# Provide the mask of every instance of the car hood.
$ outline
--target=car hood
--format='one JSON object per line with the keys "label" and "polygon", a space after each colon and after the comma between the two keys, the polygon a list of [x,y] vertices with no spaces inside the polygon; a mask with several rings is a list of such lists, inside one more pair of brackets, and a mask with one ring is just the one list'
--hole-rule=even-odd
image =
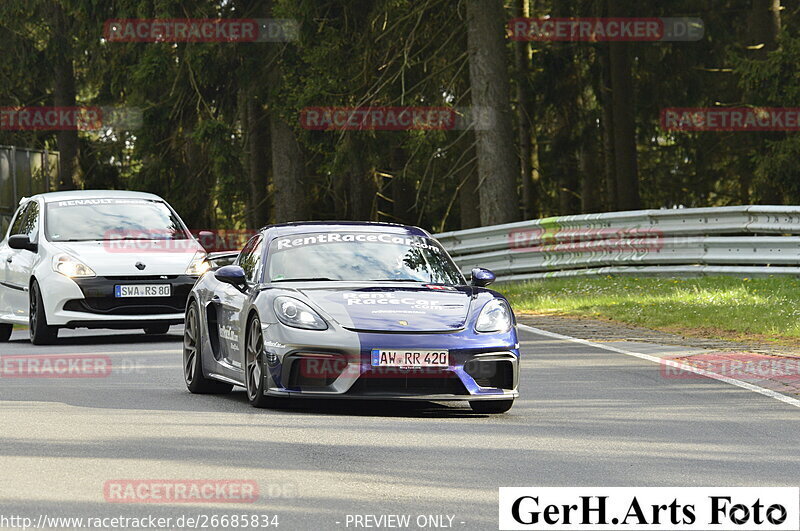
{"label": "car hood", "polygon": [[468,315],[471,297],[470,288],[457,288],[448,286],[422,285],[412,286],[385,285],[356,288],[352,286],[337,288],[324,287],[316,288],[303,288],[298,290],[320,307],[342,326],[353,330],[383,332],[445,332],[463,329]]}
{"label": "car hood", "polygon": [[[98,276],[155,275],[183,275],[197,251],[203,250],[194,240],[181,241],[180,245],[174,245],[169,249],[169,241],[155,241],[125,241],[123,245],[105,241],[75,242],[52,243],[56,253],[65,252],[77,258],[93,269]],[[137,263],[144,264],[144,269],[136,268]]]}

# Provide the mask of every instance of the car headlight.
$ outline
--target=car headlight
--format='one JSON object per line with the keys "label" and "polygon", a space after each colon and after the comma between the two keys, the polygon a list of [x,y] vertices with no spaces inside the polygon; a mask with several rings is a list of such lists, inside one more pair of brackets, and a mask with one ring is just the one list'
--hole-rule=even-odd
{"label": "car headlight", "polygon": [[76,258],[68,254],[62,253],[53,257],[53,270],[58,273],[70,278],[82,278],[95,277],[96,273],[88,266]]}
{"label": "car headlight", "polygon": [[287,326],[313,330],[324,330],[328,328],[327,324],[321,316],[308,305],[292,297],[280,296],[274,300],[274,309],[277,316],[280,321]]}
{"label": "car headlight", "polygon": [[206,253],[202,252],[196,252],[190,264],[187,268],[185,272],[186,275],[195,276],[201,276],[211,268],[210,263],[208,262]]}
{"label": "car headlight", "polygon": [[511,327],[513,322],[511,311],[507,304],[503,301],[499,299],[495,299],[485,304],[478,317],[475,328],[477,332],[495,332],[500,333],[508,331]]}

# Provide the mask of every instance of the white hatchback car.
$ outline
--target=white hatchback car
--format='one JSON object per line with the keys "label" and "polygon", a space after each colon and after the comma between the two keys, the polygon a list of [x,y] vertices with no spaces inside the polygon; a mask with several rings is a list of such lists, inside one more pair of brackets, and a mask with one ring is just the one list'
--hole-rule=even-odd
{"label": "white hatchback car", "polygon": [[33,344],[51,344],[57,337],[59,328],[81,328],[143,329],[148,334],[165,334],[171,325],[183,323],[186,299],[197,278],[209,268],[204,249],[191,234],[175,211],[162,198],[149,193],[118,191],[69,191],[46,193],[23,199],[0,245],[0,341],[8,341],[14,324],[28,325]]}

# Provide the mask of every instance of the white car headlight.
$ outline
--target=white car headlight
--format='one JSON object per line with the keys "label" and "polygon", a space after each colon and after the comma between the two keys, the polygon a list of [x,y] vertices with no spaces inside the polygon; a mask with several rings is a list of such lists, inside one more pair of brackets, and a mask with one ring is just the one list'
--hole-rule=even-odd
{"label": "white car headlight", "polygon": [[195,276],[200,276],[209,270],[211,266],[207,259],[207,256],[205,252],[196,252],[190,264],[187,268],[185,272],[186,275]]}
{"label": "white car headlight", "polygon": [[500,333],[508,331],[511,327],[513,322],[511,311],[507,304],[503,300],[495,299],[485,304],[478,317],[476,324],[476,331],[485,333],[490,332]]}
{"label": "white car headlight", "polygon": [[63,252],[62,254],[58,254],[53,257],[53,270],[58,273],[70,278],[84,278],[95,277],[96,273],[88,266],[76,258]]}
{"label": "white car headlight", "polygon": [[327,324],[321,316],[308,305],[294,298],[285,296],[278,296],[274,301],[274,308],[276,315],[281,322],[286,325],[292,327],[314,330],[323,330],[327,329]]}

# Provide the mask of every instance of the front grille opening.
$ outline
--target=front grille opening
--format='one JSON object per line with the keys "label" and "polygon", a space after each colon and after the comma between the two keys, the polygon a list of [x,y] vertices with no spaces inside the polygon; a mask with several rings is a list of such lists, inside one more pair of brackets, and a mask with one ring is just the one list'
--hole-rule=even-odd
{"label": "front grille opening", "polygon": [[511,361],[507,360],[471,360],[465,364],[464,369],[475,381],[481,387],[490,388],[513,389],[513,365]]}
{"label": "front grille opening", "polygon": [[299,354],[296,359],[291,365],[289,377],[289,387],[293,389],[308,390],[325,388],[331,385],[341,374],[347,367],[347,359],[343,356],[323,356],[311,353],[306,355]]}
{"label": "front grille opening", "polygon": [[153,315],[183,313],[186,301],[186,296],[173,296],[171,297],[146,297],[131,299],[107,297],[88,297],[84,299],[78,299],[67,301],[64,306],[64,310],[104,315]]}
{"label": "front grille opening", "polygon": [[106,276],[101,278],[103,279],[113,281],[156,281],[173,280],[179,277],[176,275],[129,275],[127,276]]}
{"label": "front grille opening", "polygon": [[374,395],[392,394],[397,395],[464,395],[469,394],[460,379],[452,372],[441,370],[410,371],[404,376],[400,370],[391,371],[371,369],[363,373],[348,392],[349,394]]}

